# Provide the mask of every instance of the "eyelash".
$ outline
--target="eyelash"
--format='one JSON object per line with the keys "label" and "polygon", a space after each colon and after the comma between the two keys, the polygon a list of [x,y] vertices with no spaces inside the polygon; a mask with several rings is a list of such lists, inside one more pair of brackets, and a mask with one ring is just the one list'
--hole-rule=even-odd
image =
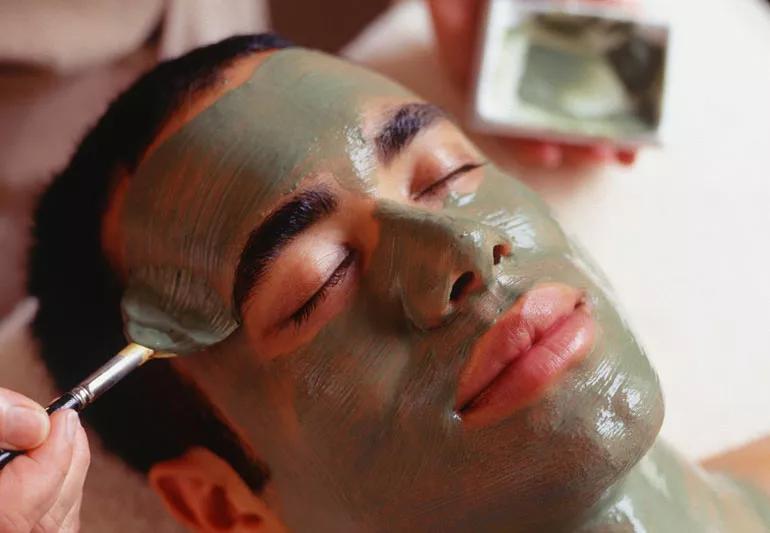
{"label": "eyelash", "polygon": [[293,323],[296,328],[300,328],[310,317],[315,310],[325,299],[328,295],[329,290],[340,283],[345,277],[350,267],[356,259],[357,253],[351,249],[347,255],[324,284],[303,306],[290,316],[287,322]]}
{"label": "eyelash", "polygon": [[488,163],[484,162],[482,163],[472,163],[466,164],[452,171],[447,175],[432,184],[416,194],[411,198],[416,201],[434,196],[438,193],[443,190],[455,179],[466,173],[481,167],[482,167]]}
{"label": "eyelash", "polygon": [[[311,316],[316,309],[325,299],[328,295],[329,290],[340,283],[344,278],[356,257],[356,252],[351,250],[325,283],[303,306],[290,316],[287,322],[292,323],[296,328],[300,328]],[[472,163],[466,164],[454,170],[447,175],[420,192],[413,196],[413,200],[418,200],[435,195],[449,185],[451,181],[466,173],[481,167],[488,163]]]}

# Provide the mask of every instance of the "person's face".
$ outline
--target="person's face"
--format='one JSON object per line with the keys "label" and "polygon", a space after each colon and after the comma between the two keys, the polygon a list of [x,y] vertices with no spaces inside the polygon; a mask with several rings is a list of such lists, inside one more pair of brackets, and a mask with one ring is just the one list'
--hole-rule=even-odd
{"label": "person's face", "polygon": [[242,438],[269,467],[284,521],[297,530],[533,531],[554,528],[578,517],[641,457],[655,439],[663,414],[657,378],[585,256],[569,241],[537,195],[490,163],[445,115],[387,79],[323,55],[289,49],[269,55],[245,84],[226,94],[154,149],[127,183],[120,210],[121,264],[128,285],[126,309],[129,333],[163,329],[162,338],[187,345],[228,337],[200,353],[180,358],[176,366],[198,384]]}

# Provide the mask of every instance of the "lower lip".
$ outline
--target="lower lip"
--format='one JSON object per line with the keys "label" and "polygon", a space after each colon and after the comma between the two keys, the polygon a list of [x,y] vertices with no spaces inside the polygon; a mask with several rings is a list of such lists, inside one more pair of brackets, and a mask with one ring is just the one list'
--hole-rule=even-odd
{"label": "lower lip", "polygon": [[572,312],[561,318],[529,348],[514,359],[477,395],[459,411],[465,425],[478,427],[495,423],[509,416],[515,411],[538,398],[546,389],[571,367],[583,360],[593,347],[595,327],[594,321],[587,307],[581,303]]}

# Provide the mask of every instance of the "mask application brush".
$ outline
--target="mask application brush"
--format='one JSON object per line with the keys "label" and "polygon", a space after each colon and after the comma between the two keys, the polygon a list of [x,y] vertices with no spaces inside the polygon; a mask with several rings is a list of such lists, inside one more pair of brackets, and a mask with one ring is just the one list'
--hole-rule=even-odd
{"label": "mask application brush", "polygon": [[[132,342],[96,371],[76,386],[49,404],[45,411],[50,415],[61,409],[72,409],[79,412],[92,403],[105,392],[133,371],[151,359],[156,358],[170,357],[174,354],[159,352]],[[0,470],[17,456],[23,454],[25,451],[5,450],[0,450]]]}

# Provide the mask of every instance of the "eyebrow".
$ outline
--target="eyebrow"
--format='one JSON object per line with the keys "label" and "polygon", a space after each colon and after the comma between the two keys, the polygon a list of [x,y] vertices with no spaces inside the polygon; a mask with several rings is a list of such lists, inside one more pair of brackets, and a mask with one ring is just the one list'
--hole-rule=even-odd
{"label": "eyebrow", "polygon": [[337,207],[337,198],[325,188],[318,188],[302,192],[275,210],[256,228],[251,232],[238,261],[233,290],[233,299],[236,309],[240,310],[243,304],[248,298],[252,290],[264,275],[268,267],[280,254],[283,248],[305,230],[336,211]]}
{"label": "eyebrow", "polygon": [[375,138],[375,143],[380,161],[386,165],[402,152],[419,132],[433,123],[437,119],[446,117],[445,111],[433,104],[423,103],[410,103],[397,108],[383,126]]}

